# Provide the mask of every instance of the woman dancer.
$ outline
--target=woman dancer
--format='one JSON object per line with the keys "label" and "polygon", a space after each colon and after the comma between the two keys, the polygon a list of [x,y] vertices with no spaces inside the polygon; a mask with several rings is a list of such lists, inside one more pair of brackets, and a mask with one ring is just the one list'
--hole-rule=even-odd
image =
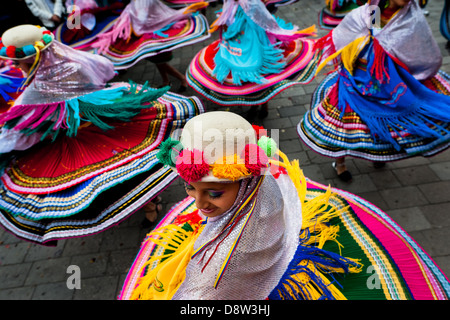
{"label": "woman dancer", "polygon": [[[374,162],[376,167],[382,166],[387,162],[417,156],[432,156],[448,147],[450,139],[450,99],[449,95],[450,77],[440,69],[442,61],[441,53],[422,12],[415,0],[384,0],[371,2],[354,10],[346,16],[339,26],[318,41],[317,46],[328,57],[321,65],[340,57],[339,69],[327,76],[319,86],[313,96],[311,108],[304,116],[297,128],[300,138],[313,150],[323,155],[335,158],[334,166],[339,177],[345,181],[351,181],[352,176],[345,166],[345,156],[359,157]],[[380,10],[372,10],[376,4]]]}
{"label": "woman dancer", "polygon": [[315,27],[303,30],[270,14],[261,0],[226,0],[218,18],[212,25],[211,32],[220,30],[220,38],[201,50],[194,58],[190,64],[187,73],[188,84],[197,92],[209,100],[223,106],[238,106],[253,107],[250,111],[251,115],[255,115],[255,111],[261,104],[260,118],[268,116],[267,102],[273,97],[287,88],[296,84],[308,82],[312,76],[315,65],[313,42],[305,37],[314,35]]}
{"label": "woman dancer", "polygon": [[116,75],[112,63],[104,57],[73,49],[54,40],[52,33],[43,28],[31,25],[22,25],[8,30],[3,34],[2,40],[5,50],[0,50],[0,55],[6,54],[5,58],[17,61],[27,74],[25,89],[9,110],[0,116],[0,152],[2,159],[0,190],[0,223],[8,230],[19,237],[35,242],[48,245],[59,239],[84,236],[100,232],[124,220],[154,198],[177,177],[159,165],[156,156],[159,144],[173,131],[183,126],[186,120],[204,110],[198,99],[167,93],[168,87],[155,89],[133,83],[108,83]]}
{"label": "woman dancer", "polygon": [[363,199],[336,189],[328,188],[304,177],[297,160],[291,161],[278,148],[274,140],[254,129],[244,118],[231,112],[215,111],[194,117],[184,127],[179,140],[167,139],[162,146],[158,158],[176,171],[184,181],[188,197],[176,205],[154,231],[146,237],[125,281],[120,299],[200,299],[204,300],[285,299],[448,299],[450,284],[427,254],[384,213]]}

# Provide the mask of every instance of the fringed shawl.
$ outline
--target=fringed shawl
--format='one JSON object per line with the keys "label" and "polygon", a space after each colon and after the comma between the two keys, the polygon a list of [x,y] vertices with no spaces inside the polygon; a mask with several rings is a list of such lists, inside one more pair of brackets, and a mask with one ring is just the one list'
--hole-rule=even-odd
{"label": "fringed shawl", "polygon": [[[398,11],[381,30],[376,28],[369,18],[373,8],[366,5],[352,11],[341,23],[338,27],[317,42],[316,48],[323,51],[328,57],[322,63],[318,71],[328,62],[340,58],[340,65],[337,92],[337,106],[343,113],[348,106],[359,115],[368,127],[374,139],[390,142],[398,150],[402,150],[397,138],[412,134],[427,138],[442,138],[450,133],[438,125],[440,121],[450,122],[450,97],[436,93],[424,86],[420,81],[434,76],[439,69],[442,59],[440,52],[424,17],[414,0],[407,5]],[[433,127],[441,130],[432,130]]]}
{"label": "fringed shawl", "polygon": [[[442,62],[442,57],[438,46],[433,36],[430,28],[421,10],[415,0],[412,0],[404,7],[378,32],[374,32],[374,35],[384,49],[384,50],[407,66],[409,72],[418,80],[423,80],[431,77],[435,75],[441,66]],[[356,39],[369,34],[374,26],[373,19],[377,19],[377,15],[374,11],[376,1],[369,4],[364,5],[349,12],[337,27],[331,31],[332,43],[326,43],[333,46],[337,51],[343,48]]]}
{"label": "fringed shawl", "polygon": [[247,0],[233,1],[229,0],[224,2],[223,10],[218,18],[212,25],[212,32],[220,27],[224,29],[218,51],[214,58],[215,66],[213,74],[219,82],[223,83],[226,77],[231,74],[233,84],[240,85],[245,82],[249,82],[261,84],[265,83],[264,75],[279,73],[285,65],[283,54],[280,44],[284,41],[292,41],[299,38],[315,35],[315,27],[299,30],[297,26],[293,25],[271,15],[261,1]]}

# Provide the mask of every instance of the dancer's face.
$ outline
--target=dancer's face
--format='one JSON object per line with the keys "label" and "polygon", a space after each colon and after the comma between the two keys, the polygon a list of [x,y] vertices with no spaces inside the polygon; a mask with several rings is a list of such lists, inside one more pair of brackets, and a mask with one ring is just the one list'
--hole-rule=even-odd
{"label": "dancer's face", "polygon": [[185,187],[187,194],[195,199],[195,204],[204,216],[209,217],[216,217],[226,212],[233,204],[237,196],[239,190],[240,184],[239,182],[224,183],[210,182],[193,182],[191,183],[185,183]]}

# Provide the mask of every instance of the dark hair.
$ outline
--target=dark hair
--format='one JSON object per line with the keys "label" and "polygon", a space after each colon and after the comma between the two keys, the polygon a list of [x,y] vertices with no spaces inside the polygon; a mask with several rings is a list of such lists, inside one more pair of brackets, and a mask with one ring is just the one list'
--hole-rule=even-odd
{"label": "dark hair", "polygon": [[378,5],[380,9],[380,13],[381,11],[382,13],[387,6],[388,4],[389,6],[389,0],[380,0]]}

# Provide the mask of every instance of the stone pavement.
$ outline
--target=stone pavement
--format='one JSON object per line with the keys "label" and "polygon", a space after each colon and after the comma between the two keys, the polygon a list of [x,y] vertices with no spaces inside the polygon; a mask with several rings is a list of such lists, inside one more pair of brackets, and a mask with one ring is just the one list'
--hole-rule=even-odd
{"label": "stone pavement", "polygon": [[[331,160],[309,150],[299,139],[296,132],[296,126],[304,112],[309,106],[311,94],[319,82],[320,78],[308,85],[292,87],[269,101],[269,115],[261,124],[268,129],[280,129],[280,146],[291,159],[298,158],[306,176],[315,181],[349,191],[371,202],[386,212],[428,252],[445,274],[450,278],[450,150],[431,158],[420,157],[387,164],[386,168],[374,170],[370,162],[348,158],[347,163],[354,176],[353,183],[346,184],[339,181],[331,167]],[[131,265],[147,231],[140,228],[143,212],[137,212],[121,224],[95,236],[58,241],[57,247],[47,247],[33,244],[19,239],[0,228],[0,299],[41,300],[59,299],[64,300],[111,300],[116,298],[120,291],[128,269]],[[280,8],[276,15],[303,28],[317,23],[317,15],[325,0],[301,0],[293,5]],[[427,18],[443,54],[443,70],[450,73],[450,55],[446,48],[446,41],[439,32],[439,22],[444,0],[429,0]],[[160,83],[159,75],[154,65],[142,60],[117,78],[126,81],[130,79],[139,83],[147,81],[157,87]],[[171,64],[183,72],[193,56],[205,45],[215,39],[216,35],[204,42],[176,50]],[[177,180],[162,193],[164,211],[186,196],[181,181]],[[78,266],[81,272],[81,289],[67,289],[67,279],[72,273],[68,268],[73,265]],[[207,110],[226,109],[214,105],[202,99]],[[214,20],[214,11],[220,7],[207,9],[207,16],[210,23]],[[194,91],[189,88],[185,95],[195,95]],[[174,88],[178,88],[179,83],[173,78]],[[230,109],[241,114],[247,110]],[[319,30],[320,37],[327,33],[323,30]]]}

